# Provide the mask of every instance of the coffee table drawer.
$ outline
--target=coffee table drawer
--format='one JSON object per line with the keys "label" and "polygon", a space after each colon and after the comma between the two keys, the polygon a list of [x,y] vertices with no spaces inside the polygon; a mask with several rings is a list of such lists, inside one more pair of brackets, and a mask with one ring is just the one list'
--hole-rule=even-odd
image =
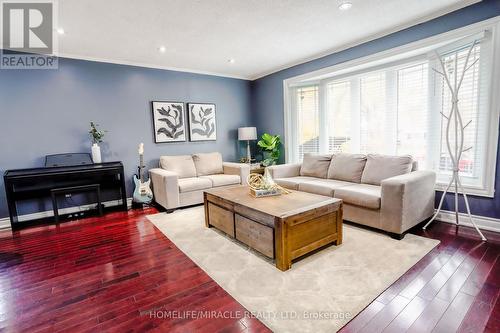
{"label": "coffee table drawer", "polygon": [[211,203],[208,203],[209,224],[215,227],[224,232],[230,236],[234,238],[235,237],[234,222],[234,217],[233,212],[227,210]]}
{"label": "coffee table drawer", "polygon": [[236,239],[242,242],[270,258],[274,258],[274,244],[273,240],[274,230],[271,228],[256,222],[238,214],[235,214],[235,223]]}

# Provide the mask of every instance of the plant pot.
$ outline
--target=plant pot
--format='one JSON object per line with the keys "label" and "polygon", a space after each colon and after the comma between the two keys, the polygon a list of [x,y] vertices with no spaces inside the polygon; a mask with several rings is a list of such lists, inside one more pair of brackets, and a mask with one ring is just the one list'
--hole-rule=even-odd
{"label": "plant pot", "polygon": [[92,159],[94,163],[101,163],[102,161],[101,156],[101,152],[100,148],[98,144],[94,143],[91,150],[92,152]]}

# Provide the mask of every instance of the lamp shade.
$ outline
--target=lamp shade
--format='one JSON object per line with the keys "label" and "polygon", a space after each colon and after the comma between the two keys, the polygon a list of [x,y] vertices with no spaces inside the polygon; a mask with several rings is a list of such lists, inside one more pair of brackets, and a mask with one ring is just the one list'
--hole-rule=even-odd
{"label": "lamp shade", "polygon": [[257,138],[257,134],[256,127],[241,127],[243,128],[238,128],[238,140],[256,140]]}

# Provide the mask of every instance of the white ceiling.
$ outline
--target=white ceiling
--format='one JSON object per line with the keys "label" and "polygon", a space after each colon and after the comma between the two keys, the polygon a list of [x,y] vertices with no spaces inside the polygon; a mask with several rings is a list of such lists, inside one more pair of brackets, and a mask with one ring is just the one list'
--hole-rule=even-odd
{"label": "white ceiling", "polygon": [[[59,24],[66,32],[59,40],[59,55],[68,57],[137,65],[141,66],[182,70],[249,79],[254,79],[293,65],[322,56],[439,16],[478,1],[474,0],[352,0],[353,6],[350,11],[338,11],[338,0],[144,0],[140,1],[124,0],[59,0]],[[157,52],[160,45],[166,46],[166,53]],[[234,63],[227,63],[230,58],[236,59]]]}

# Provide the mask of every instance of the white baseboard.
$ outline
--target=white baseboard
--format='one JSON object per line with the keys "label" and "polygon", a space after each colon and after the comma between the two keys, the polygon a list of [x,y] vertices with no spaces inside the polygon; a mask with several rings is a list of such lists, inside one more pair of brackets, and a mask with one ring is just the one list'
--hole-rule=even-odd
{"label": "white baseboard", "polygon": [[0,230],[5,229],[10,229],[11,225],[10,224],[10,218],[8,217],[6,218],[1,218],[0,221]]}
{"label": "white baseboard", "polygon": [[[89,205],[84,205],[66,208],[59,209],[59,214],[61,215],[78,213],[83,212],[90,210],[95,209],[96,204],[87,204]],[[29,214],[21,215],[19,217],[19,222],[38,219],[51,217],[54,216],[53,212],[52,210],[46,211]],[[5,218],[0,218],[0,229],[10,229],[11,226],[9,217]],[[111,206],[116,206],[121,204],[121,200],[112,200],[101,203],[106,207]],[[130,209],[132,202],[132,198],[127,198],[127,205]]]}
{"label": "white baseboard", "polygon": [[[485,230],[496,232],[500,232],[500,219],[474,215],[472,215],[473,220],[480,229]],[[438,220],[443,222],[455,224],[455,213],[450,211],[441,211],[436,218]],[[465,226],[473,227],[473,225],[471,224],[467,214],[463,213],[459,213],[459,223]]]}

